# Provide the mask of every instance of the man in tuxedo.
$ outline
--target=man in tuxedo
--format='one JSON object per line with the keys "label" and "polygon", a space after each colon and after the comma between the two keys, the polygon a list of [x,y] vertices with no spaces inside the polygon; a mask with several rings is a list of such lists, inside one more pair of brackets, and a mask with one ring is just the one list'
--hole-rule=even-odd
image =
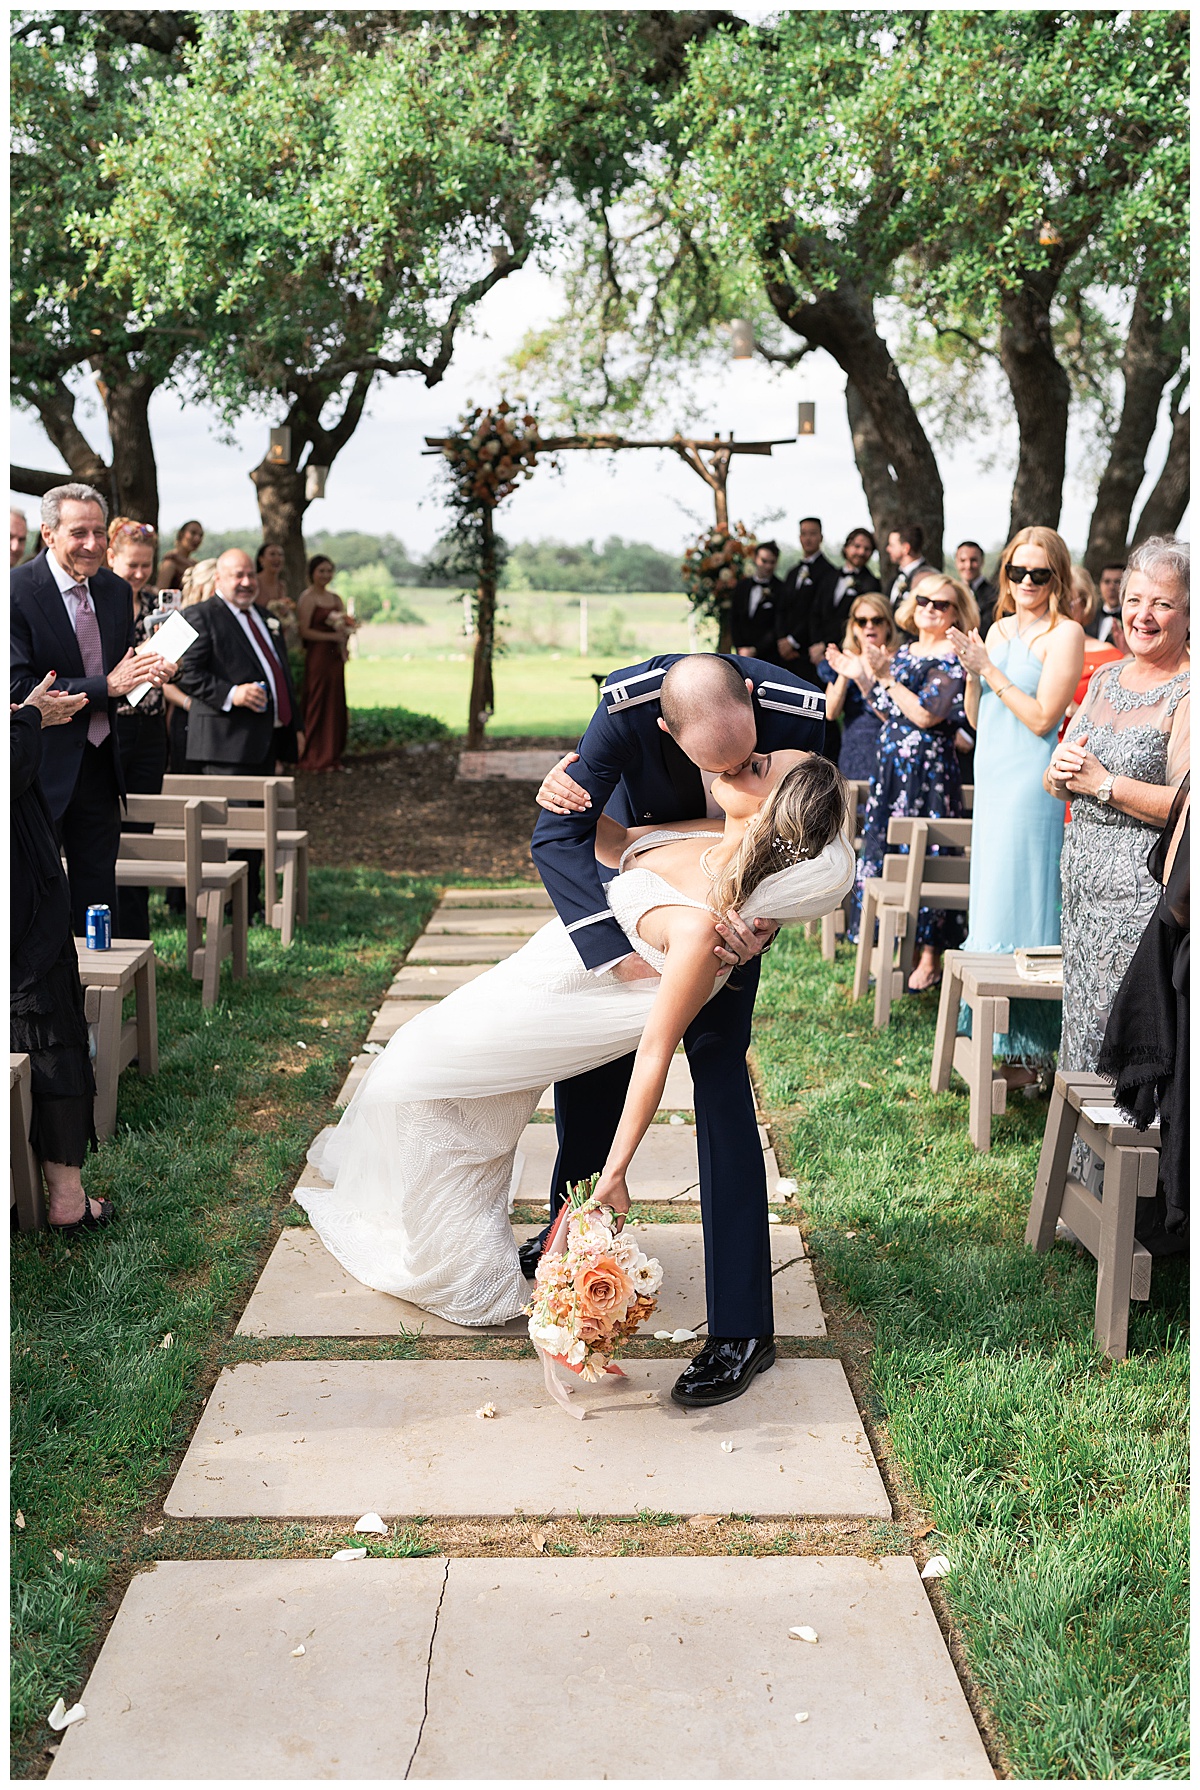
{"label": "man in tuxedo", "polygon": [[887,546],[888,557],[900,568],[888,594],[893,612],[924,571],[934,569],[923,556],[924,532],[920,524],[906,524],[889,532]]}
{"label": "man in tuxedo", "polygon": [[[604,872],[594,853],[598,815],[606,809],[625,826],[719,815],[710,790],[716,774],[737,772],[761,753],[787,748],[820,751],[824,732],[824,695],[787,671],[750,658],[710,654],[668,655],[611,674],[578,750],[556,765],[539,792],[540,815],[531,847],[537,868],[586,970],[628,981],[652,972],[630,946],[606,902]],[[706,1264],[708,1339],[672,1391],[675,1402],[689,1406],[717,1404],[740,1395],[775,1358],[765,1169],[746,1063],[762,951],[775,930],[763,921],[748,926],[731,912],[719,925],[718,955],[743,967],[690,1025],[683,1039],[695,1087],[701,1206]],[[635,1059],[633,1055],[555,1086],[559,1149],[551,1195],[552,1215],[562,1203],[567,1186],[602,1169],[616,1131]],[[546,1232],[521,1248],[523,1270],[533,1274]]]}
{"label": "man in tuxedo", "polygon": [[845,636],[853,603],[861,596],[869,592],[878,593],[881,589],[880,580],[868,569],[868,561],[876,549],[875,536],[866,528],[851,530],[844,543],[842,553],[843,565],[818,615],[818,625],[820,653],[813,663],[818,663],[829,643],[840,646]]}
{"label": "man in tuxedo", "polygon": [[984,640],[992,623],[998,587],[983,576],[982,570],[984,554],[979,543],[967,540],[959,544],[955,554],[955,562],[957,573],[973,594],[980,613],[980,634]]}
{"label": "man in tuxedo", "polygon": [[1099,583],[1100,607],[1085,631],[1103,642],[1112,640],[1115,625],[1119,630],[1121,611],[1121,583],[1125,568],[1123,564],[1115,562],[1102,567]]}
{"label": "man in tuxedo", "polygon": [[25,556],[28,532],[27,520],[23,511],[10,507],[10,569],[19,565]]}
{"label": "man in tuxedo", "polygon": [[819,663],[824,651],[817,638],[821,607],[831,594],[837,579],[835,568],[822,552],[823,533],[821,519],[811,516],[800,519],[799,534],[802,557],[785,579],[784,596],[786,638],[780,641],[780,656],[803,676],[808,676],[807,666]]}
{"label": "man in tuxedo", "polygon": [[759,544],[754,557],[754,569],[750,577],[740,580],[734,589],[731,601],[731,639],[736,655],[753,657],[765,663],[781,664],[781,637],[785,632],[783,617],[784,583],[775,575],[779,559],[779,545],[771,539]]}
{"label": "man in tuxedo", "polygon": [[116,871],[124,784],[117,745],[115,718],[117,701],[143,682],[168,682],[177,669],[152,652],[134,656],[135,628],[130,585],[105,568],[107,507],[101,493],[83,484],[71,483],[49,490],[42,499],[41,534],[46,552],[10,571],[10,641],[11,701],[19,704],[52,671],[57,672],[53,689],[87,696],[87,704],[68,723],[44,735],[40,778],[67,864],[73,932],[84,934],[88,906],[103,903],[116,913]]}
{"label": "man in tuxedo", "polygon": [[[287,656],[277,620],[256,603],[257,581],[252,561],[244,551],[232,548],[218,558],[214,596],[185,614],[199,636],[182,661],[177,683],[193,701],[188,714],[187,755],[207,775],[271,776],[283,762],[294,763],[302,749],[297,729],[297,706]],[[261,910],[261,853],[242,853],[249,865],[249,905],[252,916]]]}

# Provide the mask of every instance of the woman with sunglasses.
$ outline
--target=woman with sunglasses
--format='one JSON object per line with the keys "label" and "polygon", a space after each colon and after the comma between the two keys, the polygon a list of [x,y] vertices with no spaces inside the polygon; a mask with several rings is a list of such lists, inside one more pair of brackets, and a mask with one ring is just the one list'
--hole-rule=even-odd
{"label": "woman with sunglasses", "polygon": [[[926,571],[896,609],[895,624],[900,633],[917,635],[894,652],[863,638],[862,657],[874,681],[870,701],[883,717],[877,769],[867,804],[855,892],[848,915],[847,936],[856,940],[862,888],[867,878],[880,875],[888,848],[888,822],[893,815],[939,819],[962,817],[962,784],[954,741],[962,714],[965,674],[947,635],[954,623],[977,631],[979,615],[972,595],[955,576]],[[960,946],[966,922],[962,913],[921,907],[918,914],[916,941],[919,953],[907,988],[918,993],[940,983],[942,951]]]}
{"label": "woman with sunglasses", "polygon": [[[1070,617],[1073,596],[1072,563],[1067,545],[1054,529],[1032,525],[1018,531],[1001,557],[994,621],[984,644],[977,631],[952,629],[949,636],[969,674],[966,703],[968,720],[977,727],[970,889],[970,926],[966,950],[997,953],[1060,943],[1062,808],[1043,788],[1043,778],[1057,742],[1057,731],[1083,671],[1083,627]],[[1009,1032],[997,1036],[996,1049],[1011,1087],[1031,1083],[1052,1063],[1062,1017],[1054,1002],[1012,1001]]]}
{"label": "woman with sunglasses", "polygon": [[879,594],[864,591],[852,603],[842,647],[830,644],[816,669],[819,680],[826,686],[826,717],[830,722],[845,714],[837,764],[845,778],[872,782],[876,773],[884,715],[870,703],[876,679],[861,658],[866,642],[892,653],[897,645],[897,636],[889,602]]}

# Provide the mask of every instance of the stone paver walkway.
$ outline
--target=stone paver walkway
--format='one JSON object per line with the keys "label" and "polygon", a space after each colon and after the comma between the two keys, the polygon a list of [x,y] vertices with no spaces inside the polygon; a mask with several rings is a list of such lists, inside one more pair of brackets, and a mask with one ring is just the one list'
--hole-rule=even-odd
{"label": "stone paver walkway", "polygon": [[[289,1352],[223,1369],[164,1505],[174,1520],[345,1523],[376,1510],[391,1527],[420,1519],[467,1535],[465,1551],[432,1558],[166,1560],[134,1577],[82,1695],[88,1718],[67,1730],[50,1775],[68,1780],[569,1778],[985,1780],[994,1776],[912,1557],[753,1553],[755,1520],[844,1518],[865,1539],[892,1511],[841,1363],[827,1354],[824,1319],[799,1231],[785,1210],[771,1143],[764,1129],[778,1332],[788,1352],[739,1402],[707,1412],[681,1412],[667,1397],[682,1364],[679,1346],[628,1358],[625,1380],[581,1391],[590,1419],[576,1424],[551,1403],[529,1349],[509,1359],[525,1320],[492,1332],[464,1331],[353,1282],[304,1226],[284,1228],[237,1327],[246,1347]],[[389,990],[338,1099],[345,1103],[398,1027],[517,948],[550,914],[545,892],[450,890]],[[644,1225],[645,1242],[667,1269],[654,1328],[703,1331],[704,1293],[691,1082],[681,1057],[629,1179],[635,1200],[679,1207],[669,1223]],[[664,1512],[699,1522],[709,1540],[716,1513],[737,1513],[736,1553],[526,1558],[502,1539],[514,1519],[624,1521]],[[557,1142],[547,1098],[523,1135],[514,1177],[516,1235],[529,1236],[543,1209]],[[419,1359],[368,1358],[407,1334]],[[356,1359],[328,1359],[325,1339],[345,1337]],[[817,1631],[815,1645],[788,1637],[799,1624]],[[293,1358],[306,1337],[319,1359]],[[299,1185],[323,1184],[306,1168]]]}

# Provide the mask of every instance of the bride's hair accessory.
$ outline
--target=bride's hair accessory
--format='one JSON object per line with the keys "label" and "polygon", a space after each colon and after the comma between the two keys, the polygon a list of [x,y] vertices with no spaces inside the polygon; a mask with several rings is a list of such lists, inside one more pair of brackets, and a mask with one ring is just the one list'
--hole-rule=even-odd
{"label": "bride's hair accessory", "polygon": [[560,1213],[537,1268],[534,1299],[529,1307],[529,1335],[543,1364],[547,1388],[556,1401],[573,1416],[583,1418],[587,1413],[569,1403],[571,1391],[558,1380],[554,1364],[560,1364],[585,1381],[597,1382],[607,1375],[624,1377],[613,1357],[657,1307],[655,1296],[664,1277],[660,1262],[645,1255],[629,1235],[616,1233],[614,1211],[595,1202],[593,1192],[598,1176],[569,1188],[569,1200]]}

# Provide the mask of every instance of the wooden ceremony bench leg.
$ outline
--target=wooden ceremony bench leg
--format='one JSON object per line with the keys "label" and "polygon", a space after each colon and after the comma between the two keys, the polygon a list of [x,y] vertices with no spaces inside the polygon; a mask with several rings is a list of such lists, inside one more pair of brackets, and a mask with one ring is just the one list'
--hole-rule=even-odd
{"label": "wooden ceremony bench leg", "polygon": [[836,954],[836,943],[835,914],[831,913],[822,917],[821,924],[821,954],[824,961],[831,962],[835,960]]}
{"label": "wooden ceremony bench leg", "polygon": [[862,896],[859,936],[851,998],[856,1001],[864,997],[868,990],[871,958],[873,953],[875,928],[877,913],[877,898],[874,891],[864,884]]}
{"label": "wooden ceremony bench leg", "polygon": [[1046,1253],[1054,1243],[1057,1223],[1061,1213],[1062,1200],[1077,1123],[1077,1113],[1068,1100],[1060,1077],[1056,1076],[1044,1133],[1025,1236],[1025,1244],[1037,1253]]}
{"label": "wooden ceremony bench leg", "polygon": [[98,1139],[102,1140],[114,1134],[116,1120],[122,1025],[122,995],[118,988],[104,988],[97,990],[97,1053],[95,1067],[97,1090],[94,1108],[95,1127]]}
{"label": "wooden ceremony bench leg", "polygon": [[248,974],[248,875],[243,875],[234,882],[232,889],[231,915],[232,921],[232,974],[235,979],[245,979]]}
{"label": "wooden ceremony bench leg", "polygon": [[220,889],[205,890],[201,898],[204,918],[205,945],[204,950],[204,970],[202,984],[202,1007],[210,1008],[216,1004],[218,992],[221,960],[221,940],[224,900]]}
{"label": "wooden ceremony bench leg", "polygon": [[139,1074],[145,1078],[158,1072],[158,1050],[155,961],[152,955],[135,974],[135,1007]]}
{"label": "wooden ceremony bench leg", "polygon": [[943,964],[943,979],[940,996],[930,1081],[931,1091],[936,1093],[948,1090],[953,1060],[959,1006],[961,999],[961,978],[957,967],[956,954],[947,952]]}
{"label": "wooden ceremony bench leg", "polygon": [[879,937],[874,1009],[874,1026],[881,1029],[889,1024],[893,996],[894,956],[899,927],[904,915],[902,909],[884,905],[879,908]]}
{"label": "wooden ceremony bench leg", "polygon": [[300,925],[308,921],[308,845],[304,843],[296,846],[297,872],[296,917]]}
{"label": "wooden ceremony bench leg", "polygon": [[981,1152],[989,1151],[991,1146],[993,1057],[996,1002],[991,998],[977,998],[972,1010],[972,1026],[969,1085],[969,1135],[974,1148]]}
{"label": "wooden ceremony bench leg", "polygon": [[297,869],[295,852],[289,852],[283,857],[282,872],[282,892],[280,936],[281,947],[289,947],[293,941],[296,912],[296,881]]}
{"label": "wooden ceremony bench leg", "polygon": [[1098,1347],[1113,1360],[1126,1358],[1134,1247],[1134,1227],[1137,1203],[1141,1150],[1113,1145],[1106,1153],[1101,1219],[1101,1249],[1098,1263],[1095,1314],[1095,1336]]}

